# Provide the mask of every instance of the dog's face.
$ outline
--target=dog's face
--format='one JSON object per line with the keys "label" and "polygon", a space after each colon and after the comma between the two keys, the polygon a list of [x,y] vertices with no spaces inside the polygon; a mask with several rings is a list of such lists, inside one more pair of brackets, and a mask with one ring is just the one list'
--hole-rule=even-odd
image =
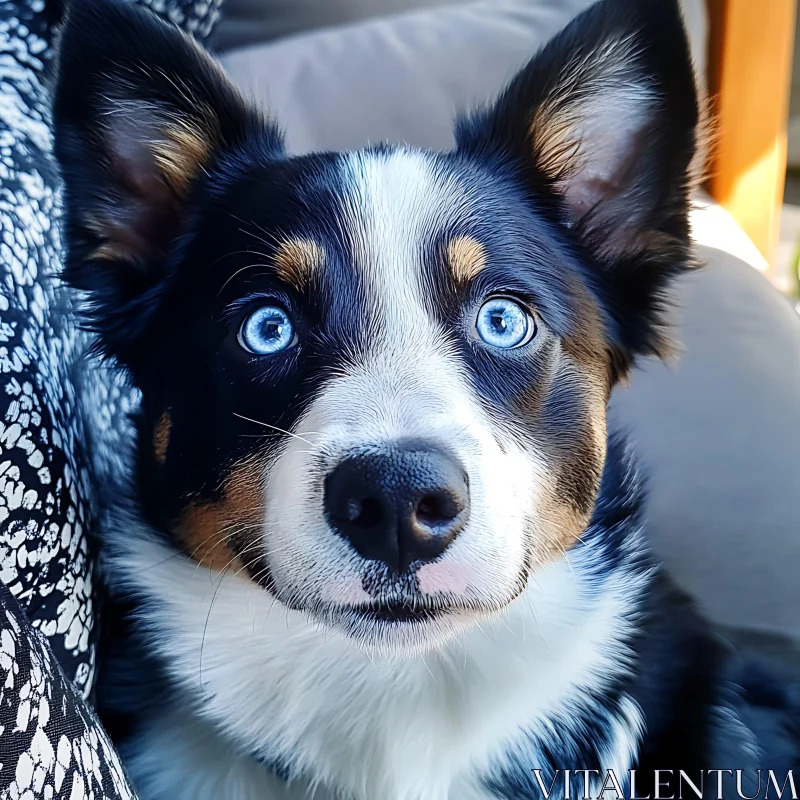
{"label": "dog's face", "polygon": [[679,13],[671,1],[607,0],[579,18],[524,69],[494,107],[458,124],[456,150],[438,155],[399,147],[289,158],[274,127],[249,110],[209,59],[184,36],[135,6],[77,1],[64,34],[56,113],[57,151],[66,177],[68,280],[89,292],[103,348],[124,366],[142,391],[138,481],[144,515],[188,556],[215,570],[241,572],[283,603],[370,646],[396,651],[424,649],[505,606],[523,591],[532,572],[572,547],[588,523],[604,468],[608,392],[638,355],[664,351],[658,308],[666,281],[687,266],[687,187],[697,116],[693,79]]}

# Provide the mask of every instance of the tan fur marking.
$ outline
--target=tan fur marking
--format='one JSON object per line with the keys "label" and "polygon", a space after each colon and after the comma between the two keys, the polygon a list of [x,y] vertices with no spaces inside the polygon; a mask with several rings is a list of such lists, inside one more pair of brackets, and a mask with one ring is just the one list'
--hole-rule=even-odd
{"label": "tan fur marking", "polygon": [[545,174],[552,179],[562,178],[566,174],[577,166],[581,142],[574,137],[574,125],[572,120],[567,119],[558,121],[546,119],[545,112],[539,111],[536,116],[532,127],[533,143],[534,150],[538,155],[540,167]]}
{"label": "tan fur marking", "polygon": [[281,243],[274,256],[274,262],[276,273],[280,279],[297,289],[301,289],[306,286],[311,276],[322,264],[324,260],[324,252],[321,246],[309,239],[291,239]]}
{"label": "tan fur marking", "polygon": [[590,515],[581,513],[576,509],[553,498],[547,502],[541,513],[540,525],[543,530],[540,540],[537,544],[535,556],[540,564],[560,560],[577,543],[587,527],[590,519]]}
{"label": "tan fur marking", "polygon": [[[558,475],[554,472],[543,488],[541,503],[537,510],[536,526],[539,533],[535,547],[534,557],[541,563],[560,560],[580,540],[590,521],[592,511],[584,512],[562,498],[558,485]],[[605,435],[606,427],[604,406],[589,409],[587,423],[588,433],[594,440],[594,446],[599,459],[598,465],[601,470],[605,459],[606,446]],[[601,471],[596,476],[596,489],[599,489]],[[584,469],[585,465],[577,464],[576,469]]]}
{"label": "tan fur marking", "polygon": [[[213,502],[194,502],[187,506],[176,525],[176,533],[186,552],[193,560],[210,569],[249,577],[245,562],[260,554],[258,547],[251,546],[261,535],[260,525],[263,515],[263,486],[265,475],[264,465],[260,458],[254,457],[243,461],[232,470],[224,488],[221,499]],[[244,561],[236,553],[247,551]]]}
{"label": "tan fur marking", "polygon": [[126,255],[124,249],[114,237],[115,232],[113,224],[91,215],[86,218],[86,227],[99,238],[105,240],[91,255],[91,259],[111,261],[123,260]]}
{"label": "tan fur marking", "polygon": [[542,481],[541,493],[531,523],[536,533],[533,544],[535,562],[541,564],[562,559],[580,538],[589,523],[591,511],[582,500],[593,500],[592,493],[598,492],[606,451],[608,386],[604,351],[592,344],[596,332],[589,322],[591,306],[587,306],[586,330],[573,341],[580,357],[575,358],[567,346],[567,339],[559,340],[549,355],[550,365],[535,386],[517,398],[517,405],[526,418],[540,417],[553,389],[567,387],[574,395],[575,411],[571,413],[572,434],[566,437],[542,438],[539,445],[547,466]]}
{"label": "tan fur marking", "polygon": [[486,266],[487,260],[485,249],[481,243],[469,236],[458,236],[450,241],[447,245],[447,260],[448,266],[455,281],[460,284],[470,283]]}
{"label": "tan fur marking", "polygon": [[114,244],[106,243],[97,248],[90,257],[94,260],[114,261],[125,260],[125,253],[117,248]]}
{"label": "tan fur marking", "polygon": [[532,144],[539,166],[547,176],[557,181],[568,177],[578,169],[590,153],[591,143],[586,141],[585,121],[593,112],[593,104],[614,102],[615,94],[627,88],[631,97],[645,98],[647,90],[631,83],[631,76],[637,57],[633,40],[630,36],[605,43],[590,57],[576,58],[566,66],[556,89],[537,109],[529,127]]}
{"label": "tan fur marking", "polygon": [[[179,119],[166,107],[153,102],[108,97],[108,126],[105,132],[111,157],[136,166],[129,177],[132,189],[140,194],[149,204],[168,205],[173,208],[185,198],[191,184],[209,161],[213,152],[222,143],[218,117],[208,106],[196,103],[191,118]],[[93,259],[108,261],[124,261],[140,256],[148,243],[137,238],[137,219],[141,211],[140,205],[113,204],[103,216],[87,219],[87,227],[102,240],[92,255]]]}
{"label": "tan fur marking", "polygon": [[156,461],[160,464],[165,463],[172,425],[172,421],[169,412],[165,411],[161,416],[154,429],[153,436],[153,451]]}
{"label": "tan fur marking", "polygon": [[203,116],[208,128],[204,130],[190,122],[175,123],[165,127],[163,139],[152,143],[151,147],[154,160],[171,189],[180,196],[184,196],[189,186],[209,159],[211,151],[217,140],[217,120],[210,111]]}
{"label": "tan fur marking", "polygon": [[228,516],[214,504],[206,505],[192,505],[187,508],[178,524],[176,532],[187,554],[191,558],[207,568],[220,572],[228,567],[238,569],[238,558],[229,545],[222,530]]}

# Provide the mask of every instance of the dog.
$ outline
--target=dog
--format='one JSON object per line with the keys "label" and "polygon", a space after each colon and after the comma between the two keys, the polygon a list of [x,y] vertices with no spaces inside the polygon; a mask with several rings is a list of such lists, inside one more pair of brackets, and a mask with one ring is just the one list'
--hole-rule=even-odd
{"label": "dog", "polygon": [[671,282],[693,267],[688,215],[701,114],[678,0],[600,0],[535,55],[494,103],[457,120],[454,150],[442,154],[386,145],[349,153],[286,154],[278,126],[244,101],[213,60],[192,39],[145,9],[115,0],[73,0],[63,31],[54,111],[55,147],[65,182],[66,281],[83,293],[98,349],[125,371],[142,396],[129,487],[120,487],[101,534],[108,583],[119,613],[118,656],[105,672],[106,721],[114,725],[127,768],[143,800],[341,798],[348,800],[520,800],[591,795],[661,797],[668,779],[688,781],[704,796],[734,797],[771,778],[786,789],[800,760],[799,706],[788,682],[741,655],[701,618],[647,551],[644,483],[625,437],[607,428],[606,401],[640,358],[671,352],[665,314]]}

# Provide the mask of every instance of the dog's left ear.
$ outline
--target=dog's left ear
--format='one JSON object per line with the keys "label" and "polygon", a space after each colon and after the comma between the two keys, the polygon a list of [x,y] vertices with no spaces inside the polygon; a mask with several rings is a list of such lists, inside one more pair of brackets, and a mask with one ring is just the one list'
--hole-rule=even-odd
{"label": "dog's left ear", "polygon": [[248,106],[218,66],[191,37],[137,3],[120,0],[71,0],[61,38],[58,84],[54,96],[55,149],[65,182],[65,281],[89,294],[87,311],[100,334],[102,349],[123,361],[155,304],[152,296],[169,273],[172,255],[188,228],[193,197],[203,183],[213,181],[216,166],[235,157],[246,141],[256,141],[261,153],[281,150],[279,133]]}
{"label": "dog's left ear", "polygon": [[691,165],[696,148],[698,104],[689,48],[677,0],[602,0],[577,18],[528,63],[492,107],[458,124],[456,135],[460,151],[509,158],[540,207],[549,197],[560,222],[577,236],[608,281],[606,288],[620,352],[615,355],[628,364],[637,352],[662,354],[666,347],[658,315],[663,290],[669,278],[688,266],[688,215]]}

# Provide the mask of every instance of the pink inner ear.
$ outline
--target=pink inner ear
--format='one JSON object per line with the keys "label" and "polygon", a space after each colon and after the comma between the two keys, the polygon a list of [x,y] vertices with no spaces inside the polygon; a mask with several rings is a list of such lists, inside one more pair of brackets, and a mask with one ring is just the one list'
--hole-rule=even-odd
{"label": "pink inner ear", "polygon": [[604,226],[607,246],[616,249],[629,239],[637,223],[636,203],[621,214],[616,201],[635,195],[638,168],[647,147],[647,133],[651,128],[656,108],[656,94],[636,66],[636,53],[629,40],[618,40],[607,44],[590,58],[577,59],[567,66],[558,86],[536,112],[531,131],[535,155],[541,169],[553,178],[555,187],[564,195],[573,223],[592,221],[592,226]]}
{"label": "pink inner ear", "polygon": [[647,107],[640,109],[636,119],[617,118],[612,122],[601,115],[589,119],[575,131],[577,146],[575,152],[575,169],[560,185],[569,205],[573,210],[575,219],[581,219],[588,213],[595,211],[601,214],[601,207],[629,190],[635,181],[637,166],[646,146],[645,135],[649,122]]}
{"label": "pink inner ear", "polygon": [[109,155],[111,172],[124,186],[142,198],[161,195],[167,188],[161,176],[154,157],[153,144],[163,138],[163,133],[160,129],[155,112],[149,104],[130,102],[120,103],[121,107],[111,112],[108,117],[108,126],[105,132],[106,148]]}

